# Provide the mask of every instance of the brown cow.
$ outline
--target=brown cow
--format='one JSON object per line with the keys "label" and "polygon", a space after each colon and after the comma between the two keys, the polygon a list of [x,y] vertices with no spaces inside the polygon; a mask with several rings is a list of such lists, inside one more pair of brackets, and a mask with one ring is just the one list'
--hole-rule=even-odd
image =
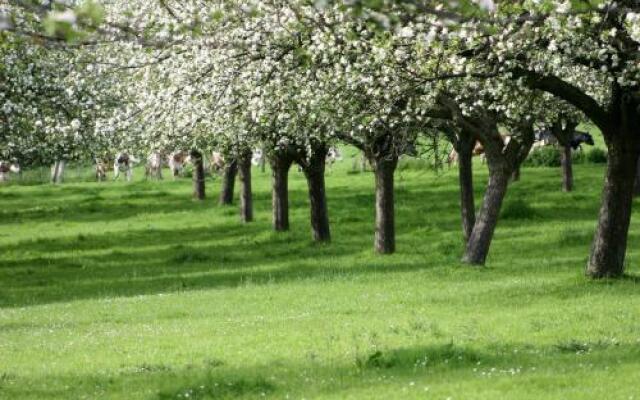
{"label": "brown cow", "polygon": [[168,158],[168,164],[174,178],[174,179],[178,177],[184,170],[185,164],[189,162],[189,156],[186,151],[178,150],[180,151],[175,151],[170,154]]}
{"label": "brown cow", "polygon": [[9,180],[9,173],[16,173],[16,174],[20,173],[20,168],[17,162],[12,162],[0,161],[0,182],[5,182]]}
{"label": "brown cow", "polygon": [[[476,141],[476,142],[472,151],[472,156],[480,156],[482,163],[484,164],[486,160],[484,147],[480,141]],[[453,164],[458,162],[458,154],[454,147],[449,154],[447,162],[449,166],[453,165]],[[509,143],[512,137],[509,135],[501,135],[503,142],[505,146]]]}

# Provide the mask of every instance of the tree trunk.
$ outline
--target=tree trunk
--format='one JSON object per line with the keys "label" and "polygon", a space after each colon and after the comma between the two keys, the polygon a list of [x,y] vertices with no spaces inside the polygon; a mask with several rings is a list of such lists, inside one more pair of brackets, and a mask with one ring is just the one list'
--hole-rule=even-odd
{"label": "tree trunk", "polygon": [[271,159],[271,163],[273,179],[272,204],[273,220],[273,226],[275,231],[285,231],[289,230],[289,215],[288,192],[288,176],[292,161],[287,155],[275,154]]}
{"label": "tree trunk", "polygon": [[462,228],[465,242],[469,241],[475,222],[475,205],[473,179],[473,148],[475,144],[475,139],[470,138],[466,139],[461,137],[458,150],[458,162],[460,190],[461,212]]}
{"label": "tree trunk", "polygon": [[60,184],[63,182],[64,178],[65,164],[66,164],[64,160],[57,160],[52,167],[51,172],[51,182],[55,184]]}
{"label": "tree trunk", "polygon": [[252,185],[251,171],[252,165],[251,160],[252,156],[252,152],[250,151],[241,156],[239,160],[239,177],[241,185],[240,194],[240,211],[241,221],[245,223],[253,221]]}
{"label": "tree trunk", "polygon": [[192,160],[193,168],[193,195],[194,199],[200,200],[204,200],[206,195],[205,192],[205,179],[204,166],[203,162],[202,153],[194,149],[192,150],[190,155]]}
{"label": "tree trunk", "polygon": [[374,169],[375,177],[375,192],[376,226],[374,246],[376,252],[383,254],[391,254],[395,252],[395,232],[394,209],[394,175],[398,162],[398,156],[387,155],[389,156],[380,156],[371,162]]}
{"label": "tree trunk", "polygon": [[640,196],[640,160],[639,158],[637,165],[636,175],[634,185],[634,196],[636,197]]}
{"label": "tree trunk", "polygon": [[325,186],[325,161],[327,152],[325,148],[324,151],[317,151],[310,157],[308,165],[304,167],[304,173],[307,181],[310,205],[310,217],[313,239],[317,242],[329,242],[331,237]]}
{"label": "tree trunk", "polygon": [[500,170],[490,169],[490,175],[488,184],[480,211],[473,229],[468,241],[464,257],[463,262],[475,265],[484,265],[498,220],[502,204],[506,194],[509,180],[509,173],[500,168]]}
{"label": "tree trunk", "polygon": [[238,170],[238,164],[236,159],[230,159],[225,165],[223,173],[222,185],[221,190],[219,201],[220,205],[231,205],[233,202],[235,181]]}
{"label": "tree trunk", "polygon": [[569,192],[573,191],[574,182],[573,177],[572,152],[571,145],[566,145],[561,147],[561,161],[563,184],[563,192]]}
{"label": "tree trunk", "polygon": [[[633,143],[625,143],[624,138],[615,137],[607,144],[609,152],[607,168],[602,202],[599,215],[599,220],[592,246],[590,257],[586,271],[587,275],[593,278],[611,278],[623,276],[624,271],[624,265],[633,198],[634,184],[637,172],[638,160],[638,152],[634,147]],[[633,135],[633,131],[626,134]]]}
{"label": "tree trunk", "polygon": [[512,171],[511,178],[512,182],[515,182],[520,181],[521,174],[519,165],[513,172]]}
{"label": "tree trunk", "polygon": [[266,148],[263,148],[262,151],[262,156],[260,160],[260,169],[263,174],[266,170]]}

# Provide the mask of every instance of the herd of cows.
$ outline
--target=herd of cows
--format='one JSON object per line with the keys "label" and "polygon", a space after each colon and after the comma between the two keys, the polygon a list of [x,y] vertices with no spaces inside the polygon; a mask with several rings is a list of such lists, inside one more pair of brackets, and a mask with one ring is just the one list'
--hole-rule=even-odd
{"label": "herd of cows", "polygon": [[[164,152],[158,151],[153,151],[148,155],[144,166],[146,178],[163,179],[162,170],[164,167],[168,167],[174,179],[182,175],[186,166],[192,162],[191,157],[187,151],[181,150],[171,152],[167,156]],[[111,165],[113,166],[113,180],[118,180],[121,174],[126,181],[131,181],[133,177],[133,170],[136,165],[140,164],[141,160],[129,152],[119,152],[113,159],[113,165],[110,158],[96,158],[95,163],[95,176],[97,181],[105,181]],[[209,158],[203,158],[204,167],[209,170],[212,174],[219,174],[224,170],[226,163],[225,159],[222,153],[214,151],[210,154]],[[327,157],[327,162],[330,166],[337,161],[342,160],[342,155],[338,148],[332,147],[329,151]],[[255,166],[263,165],[264,160],[264,152],[260,149],[254,149],[252,155],[251,163]],[[15,164],[11,164],[12,168],[16,165],[16,171],[19,172],[19,167]],[[3,180],[7,180],[5,175]]]}
{"label": "herd of cows", "polygon": [[[544,130],[536,133],[534,143],[530,150],[531,153],[542,147],[553,146],[558,146],[559,142],[556,136],[549,130]],[[592,146],[595,144],[593,137],[588,133],[580,131],[576,131],[574,137],[569,142],[569,146],[574,150],[581,150],[583,143]],[[474,156],[479,156],[484,163],[484,146],[477,140],[472,151]],[[447,162],[450,166],[458,162],[458,154],[456,150],[452,149],[448,156]],[[505,147],[508,145],[512,138],[510,135],[501,135],[501,137]]]}
{"label": "herd of cows", "polygon": [[[145,177],[150,178],[162,179],[162,168],[168,166],[174,179],[178,177],[183,173],[185,166],[192,162],[190,154],[182,149],[168,154],[160,151],[153,151],[147,156],[145,164]],[[95,163],[95,176],[97,181],[106,181],[109,167],[113,165],[113,180],[117,180],[122,173],[126,181],[131,181],[133,177],[133,168],[142,161],[129,152],[118,152],[114,158],[96,158]],[[218,174],[225,168],[225,160],[222,153],[213,151],[208,159],[204,158],[205,167],[213,174]],[[19,174],[21,169],[17,160],[10,161],[0,161],[0,182],[8,182],[10,174]],[[541,131],[536,134],[536,140],[533,146],[532,151],[538,148],[558,145],[558,140],[550,131]],[[594,145],[593,137],[589,133],[577,131],[569,146],[575,150],[581,149],[581,144]],[[338,147],[331,147],[327,155],[327,163],[330,167],[334,162],[342,160],[342,155]],[[251,163],[255,166],[264,165],[265,153],[260,149],[254,149]],[[476,142],[473,152],[475,156],[484,157],[484,148],[480,142]],[[458,156],[455,150],[451,150],[448,159],[449,164],[457,162]],[[52,177],[58,174],[59,163],[56,163],[52,169]],[[511,136],[503,136],[505,146],[511,141]]]}
{"label": "herd of cows", "polygon": [[[183,173],[185,166],[192,162],[191,157],[188,152],[181,150],[171,152],[166,156],[162,151],[153,151],[147,156],[145,166],[145,178],[151,178],[162,179],[162,171],[163,167],[168,166],[173,177],[177,178]],[[133,174],[133,168],[142,161],[128,152],[119,152],[113,160],[113,180],[117,180],[122,173],[127,181],[131,181]],[[225,160],[222,153],[213,151],[208,159],[203,159],[207,168],[213,173],[218,173],[224,169],[225,164]],[[106,158],[98,158],[95,165],[96,181],[102,181],[106,180],[110,160]],[[258,166],[262,161],[262,151],[258,149],[253,152],[252,163]]]}

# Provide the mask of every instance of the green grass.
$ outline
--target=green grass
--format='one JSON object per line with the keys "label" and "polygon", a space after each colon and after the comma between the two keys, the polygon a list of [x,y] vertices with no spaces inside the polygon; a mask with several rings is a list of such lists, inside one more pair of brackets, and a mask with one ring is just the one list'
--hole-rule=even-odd
{"label": "green grass", "polygon": [[[333,244],[315,246],[310,239],[305,183],[299,173],[291,171],[292,231],[281,235],[270,231],[269,176],[255,170],[256,223],[241,226],[236,207],[222,208],[214,204],[219,181],[208,181],[209,200],[202,204],[190,200],[190,181],[71,183],[57,187],[46,185],[0,187],[0,399],[220,399],[224,398],[423,399],[624,399],[640,398],[640,288],[637,277],[639,227],[633,223],[628,258],[630,277],[620,281],[590,282],[582,276],[597,215],[603,173],[602,166],[576,165],[576,193],[561,194],[559,170],[527,167],[509,193],[486,268],[479,270],[458,263],[462,250],[455,169],[439,173],[407,167],[397,176],[397,208],[398,254],[385,257],[373,255],[373,175],[348,173],[351,161],[346,160],[327,177]],[[487,174],[479,168],[476,177],[479,199]]]}

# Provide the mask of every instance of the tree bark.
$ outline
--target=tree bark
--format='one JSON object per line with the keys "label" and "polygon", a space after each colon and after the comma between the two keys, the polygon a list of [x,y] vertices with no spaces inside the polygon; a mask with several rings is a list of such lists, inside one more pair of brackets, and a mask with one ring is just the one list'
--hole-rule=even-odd
{"label": "tree bark", "polygon": [[519,165],[512,173],[511,176],[511,180],[512,182],[516,182],[520,181],[521,173]]}
{"label": "tree bark", "polygon": [[394,181],[394,175],[398,162],[398,157],[394,155],[387,155],[374,158],[371,163],[374,169],[375,179],[375,193],[376,225],[374,247],[376,252],[383,254],[393,254],[396,246],[395,239]]}
{"label": "tree bark", "polygon": [[252,153],[253,152],[249,151],[242,154],[239,160],[239,177],[241,185],[240,194],[240,213],[241,221],[245,223],[253,221],[252,183],[251,171],[252,165],[251,163]]}
{"label": "tree bark", "polygon": [[[624,272],[624,265],[633,199],[634,184],[637,172],[638,160],[638,152],[634,143],[625,143],[625,137],[615,136],[607,144],[609,152],[602,202],[599,215],[599,220],[592,245],[591,252],[586,272],[591,278],[613,278],[622,276]],[[626,135],[634,135],[630,130]]]}
{"label": "tree bark", "polygon": [[573,172],[572,154],[572,150],[570,145],[565,145],[561,147],[561,161],[563,184],[563,192],[572,192],[574,187]]}
{"label": "tree bark", "polygon": [[490,176],[488,184],[480,211],[473,229],[468,241],[464,257],[463,262],[475,265],[484,265],[490,246],[498,220],[502,204],[506,194],[509,180],[509,171],[499,170],[490,171]]}
{"label": "tree bark", "polygon": [[640,160],[639,158],[637,165],[636,175],[634,185],[634,195],[635,197],[639,197],[640,195]]}
{"label": "tree bark", "polygon": [[202,155],[202,153],[197,150],[193,149],[190,154],[193,166],[193,195],[194,199],[199,200],[204,200],[206,196],[205,189],[205,180],[204,165]]}
{"label": "tree bark", "polygon": [[260,169],[263,174],[266,170],[266,148],[263,148],[262,151],[262,156],[260,160]]}
{"label": "tree bark", "polygon": [[288,192],[288,177],[290,168],[292,164],[292,160],[288,155],[275,153],[271,159],[271,164],[273,180],[272,201],[272,210],[273,214],[272,219],[274,231],[285,231],[289,230],[289,215]]}
{"label": "tree bark", "polygon": [[475,205],[473,179],[473,148],[475,144],[475,138],[460,136],[457,152],[458,154],[458,165],[459,175],[460,195],[461,213],[462,229],[465,242],[469,241],[475,222]]}
{"label": "tree bark", "polygon": [[64,178],[65,164],[66,164],[64,160],[57,160],[52,167],[51,172],[51,182],[55,184],[59,184],[63,183]]}
{"label": "tree bark", "polygon": [[518,140],[512,140],[505,146],[503,138],[499,135],[495,119],[486,124],[488,132],[483,132],[484,138],[484,145],[489,171],[489,181],[480,210],[473,229],[468,241],[462,261],[474,265],[484,265],[486,260],[498,221],[501,209],[510,180],[526,158],[533,143],[534,136],[532,124],[523,123],[518,129]]}
{"label": "tree bark", "polygon": [[324,146],[319,149],[315,149],[308,162],[302,167],[307,181],[310,206],[310,219],[313,239],[317,242],[329,242],[331,238],[327,204],[325,182],[325,161],[328,150]]}
{"label": "tree bark", "polygon": [[224,168],[223,175],[221,191],[219,201],[220,205],[230,205],[233,203],[234,191],[235,182],[238,170],[238,164],[236,159],[231,159],[226,163]]}

